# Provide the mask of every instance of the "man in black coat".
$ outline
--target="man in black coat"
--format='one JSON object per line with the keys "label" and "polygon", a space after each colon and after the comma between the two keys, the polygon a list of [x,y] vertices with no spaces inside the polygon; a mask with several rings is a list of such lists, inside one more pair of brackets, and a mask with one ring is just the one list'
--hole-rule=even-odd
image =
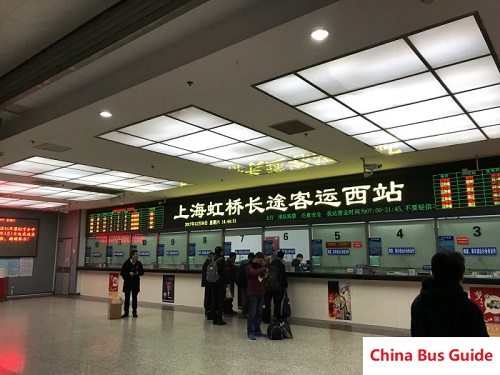
{"label": "man in black coat", "polygon": [[280,250],[276,253],[276,258],[269,265],[276,267],[280,274],[279,281],[281,286],[278,297],[273,297],[274,309],[274,316],[278,319],[282,319],[281,314],[281,308],[283,299],[288,287],[288,283],[287,278],[286,269],[284,261],[284,252]]}
{"label": "man in black coat", "polygon": [[204,307],[205,313],[207,320],[212,320],[211,308],[210,289],[208,283],[206,279],[206,275],[208,266],[211,262],[214,256],[215,256],[214,252],[210,252],[207,256],[207,258],[203,264],[202,267],[202,272],[201,285],[204,289]]}
{"label": "man in black coat", "polygon": [[[223,320],[223,312],[225,293],[227,283],[228,285],[227,275],[223,251],[223,249],[221,246],[217,246],[214,251],[215,254],[213,258],[216,262],[218,278],[216,282],[209,282],[207,279],[207,283],[210,289],[211,314],[213,321],[213,325],[224,325],[228,324]],[[209,272],[207,266],[207,273]]]}
{"label": "man in black coat", "polygon": [[129,315],[130,296],[132,295],[132,309],[133,317],[138,317],[137,312],[137,296],[140,291],[140,276],[144,275],[144,270],[142,264],[138,259],[139,255],[137,250],[132,250],[130,254],[130,258],[123,263],[120,273],[124,281],[123,287],[122,291],[125,293],[124,310],[123,318],[128,317]]}
{"label": "man in black coat", "polygon": [[422,288],[420,293],[413,302],[411,308],[411,335],[419,337],[484,337],[488,335],[482,311],[474,302],[469,299],[468,295],[463,289],[461,285],[465,271],[465,259],[461,253],[454,251],[439,251],[432,257],[431,264],[433,277],[422,282]]}

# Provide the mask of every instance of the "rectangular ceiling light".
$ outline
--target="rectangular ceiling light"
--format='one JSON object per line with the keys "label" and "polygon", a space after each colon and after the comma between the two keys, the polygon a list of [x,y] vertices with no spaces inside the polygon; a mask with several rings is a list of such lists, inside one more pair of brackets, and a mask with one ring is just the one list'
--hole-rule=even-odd
{"label": "rectangular ceiling light", "polygon": [[261,90],[293,106],[325,98],[327,95],[311,85],[302,79],[295,75],[289,75],[284,77],[276,79],[270,82],[256,86]]}
{"label": "rectangular ceiling light", "polygon": [[416,124],[393,128],[390,129],[391,133],[402,140],[406,140],[432,136],[441,134],[454,133],[452,132],[467,130],[476,128],[474,124],[467,115],[459,115],[451,117],[424,122]]}
{"label": "rectangular ceiling light", "polygon": [[397,40],[386,44],[310,68],[298,72],[297,74],[301,76],[327,92],[331,95],[336,95],[366,87],[412,75],[427,70],[425,66],[404,40]]}
{"label": "rectangular ceiling light", "polygon": [[421,122],[456,115],[463,113],[459,107],[451,97],[445,97],[414,104],[369,114],[365,116],[378,125],[383,128],[390,128],[405,125],[412,123]]}
{"label": "rectangular ceiling light", "polygon": [[485,140],[484,135],[478,130],[468,130],[466,131],[458,132],[451,134],[447,134],[413,140],[407,141],[408,144],[418,150],[422,150],[467,143],[472,142]]}
{"label": "rectangular ceiling light", "polygon": [[127,134],[122,133],[115,131],[104,134],[98,136],[101,138],[119,143],[120,143],[135,147],[142,147],[148,145],[152,143],[152,141],[141,138]]}
{"label": "rectangular ceiling light", "polygon": [[496,126],[487,127],[483,128],[483,130],[487,135],[488,137],[493,138],[500,138],[500,125],[496,125]]}
{"label": "rectangular ceiling light", "polygon": [[224,125],[216,128],[212,128],[211,131],[223,135],[227,136],[239,141],[248,141],[254,139],[261,138],[264,136],[263,134],[253,130],[240,125],[232,123],[233,124]]}
{"label": "rectangular ceiling light", "polygon": [[202,110],[193,106],[177,111],[166,114],[169,116],[185,122],[191,124],[198,126],[202,128],[207,129],[226,124],[230,123],[230,121]]}
{"label": "rectangular ceiling light", "polygon": [[373,147],[382,144],[393,143],[399,141],[395,137],[384,131],[375,131],[377,132],[361,134],[353,136],[355,138]]}
{"label": "rectangular ceiling light", "polygon": [[302,105],[297,107],[300,110],[314,117],[323,122],[327,122],[349,117],[356,115],[355,113],[343,105],[339,103],[333,99],[328,98],[322,100]]}
{"label": "rectangular ceiling light", "polygon": [[457,99],[463,106],[466,110],[471,111],[476,111],[496,107],[500,104],[500,85],[496,85],[485,88],[479,89],[455,95]]}
{"label": "rectangular ceiling light", "polygon": [[489,126],[493,125],[500,124],[500,107],[489,109],[484,111],[472,112],[470,115],[479,126]]}
{"label": "rectangular ceiling light", "polygon": [[436,73],[452,93],[456,93],[500,83],[500,73],[491,55],[485,57],[450,66],[436,70]]}
{"label": "rectangular ceiling light", "polygon": [[[127,126],[99,136],[101,138],[106,139],[147,150],[200,163],[224,168],[225,164],[230,169],[244,172],[244,168],[228,161],[235,158],[241,158],[292,147],[290,144],[264,134],[205,111],[193,106],[168,113],[153,119]],[[342,105],[337,103],[336,110],[344,109],[340,116],[353,115],[352,111],[347,110]],[[89,184],[89,180],[81,178],[78,182],[84,184]],[[326,93],[319,96],[309,96],[309,99],[322,97],[326,97]],[[302,80],[296,76],[290,78],[296,82]],[[308,150],[307,154],[314,154]],[[137,186],[134,191],[139,191]]]}
{"label": "rectangular ceiling light", "polygon": [[[467,16],[435,27],[405,35],[399,39],[307,68],[286,74],[279,78],[256,84],[255,87],[278,99],[344,133],[374,147],[377,151],[390,155],[430,148],[483,140],[484,136],[479,129],[483,126],[500,125],[500,74],[496,58],[489,49],[478,16]],[[292,92],[299,98],[303,83],[296,80],[295,76],[303,77],[305,81],[327,93],[328,97],[302,104],[286,99],[287,92]],[[442,135],[460,134],[448,142],[444,141]],[[287,85],[282,87],[277,84],[286,81]],[[497,134],[492,129],[487,134]],[[470,135],[469,141],[462,136]],[[411,143],[404,143],[411,138]]]}
{"label": "rectangular ceiling light", "polygon": [[438,68],[446,65],[455,63],[490,54],[489,49],[474,17],[470,16],[459,20],[452,22],[409,36],[408,38],[423,56],[426,61],[434,68]]}
{"label": "rectangular ceiling light", "polygon": [[158,142],[163,141],[197,132],[201,130],[199,127],[187,124],[181,121],[165,116],[161,116],[133,125],[120,129],[121,132]]}
{"label": "rectangular ceiling light", "polygon": [[[181,182],[167,180],[120,171],[115,171],[107,169],[79,164],[72,164],[68,162],[59,162],[57,160],[37,157],[3,166],[3,169],[8,170],[11,168],[20,168],[27,165],[32,170],[51,168],[48,172],[36,174],[31,176],[41,179],[57,181],[65,181],[76,184],[87,185],[96,185],[108,189],[112,189],[111,185],[120,186],[122,190],[128,190],[128,187],[131,183],[133,187],[150,185],[152,183],[164,183],[173,186],[181,186]],[[32,184],[24,184],[26,189],[33,190],[31,194],[38,195],[38,194],[53,195],[60,192],[73,194],[75,190],[69,189],[45,188]],[[4,184],[0,183],[0,190],[2,187],[15,186],[9,188],[16,192],[22,190],[21,185],[17,186]],[[102,197],[114,197],[114,194],[106,194]],[[93,193],[85,192],[81,194],[89,195]]]}
{"label": "rectangular ceiling light", "polygon": [[196,152],[204,150],[228,145],[238,142],[235,140],[210,131],[205,131],[163,142],[170,146],[185,149],[192,152]]}
{"label": "rectangular ceiling light", "polygon": [[443,87],[430,72],[425,73],[394,81],[345,94],[338,96],[337,99],[356,111],[362,114],[381,110],[421,101],[446,95],[447,93]]}
{"label": "rectangular ceiling light", "polygon": [[372,132],[375,131],[380,130],[380,128],[376,126],[369,121],[363,117],[358,116],[350,118],[336,121],[327,123],[328,125],[337,129],[349,135]]}

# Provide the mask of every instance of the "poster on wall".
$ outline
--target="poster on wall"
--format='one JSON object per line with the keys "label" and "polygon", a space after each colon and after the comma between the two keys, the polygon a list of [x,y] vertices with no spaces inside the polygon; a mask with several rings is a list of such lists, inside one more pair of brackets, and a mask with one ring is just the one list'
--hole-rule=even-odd
{"label": "poster on wall", "polygon": [[19,277],[20,265],[20,258],[8,258],[7,261],[6,266],[7,264],[6,270],[7,268],[6,275],[8,277]]}
{"label": "poster on wall", "polygon": [[351,305],[350,284],[346,283],[340,283],[336,281],[328,281],[328,310],[330,318],[337,320],[352,320]]}
{"label": "poster on wall", "polygon": [[175,275],[163,275],[162,297],[162,302],[174,303],[175,278]]}
{"label": "poster on wall", "polygon": [[108,289],[108,297],[111,298],[118,298],[119,294],[118,292],[119,284],[119,273],[111,273],[109,274]]}
{"label": "poster on wall", "polygon": [[480,308],[482,310],[488,333],[491,336],[500,336],[500,288],[493,288],[471,287],[470,290],[470,299],[476,303]]}

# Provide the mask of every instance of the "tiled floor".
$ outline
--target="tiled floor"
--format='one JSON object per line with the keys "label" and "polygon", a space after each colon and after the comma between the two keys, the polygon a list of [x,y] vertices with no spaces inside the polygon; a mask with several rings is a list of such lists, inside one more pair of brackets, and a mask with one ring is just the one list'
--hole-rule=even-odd
{"label": "tiled floor", "polygon": [[109,374],[204,374],[256,374],[337,374],[341,375],[362,374],[362,338],[368,334],[298,325],[291,326],[295,338],[276,342],[263,337],[251,342],[246,337],[246,320],[238,316],[226,318],[227,326],[213,326],[201,313],[139,306],[139,318],[107,320],[107,303],[75,298],[49,297],[15,299],[0,302],[0,325],[2,332],[0,343],[0,375],[28,374],[32,375]]}

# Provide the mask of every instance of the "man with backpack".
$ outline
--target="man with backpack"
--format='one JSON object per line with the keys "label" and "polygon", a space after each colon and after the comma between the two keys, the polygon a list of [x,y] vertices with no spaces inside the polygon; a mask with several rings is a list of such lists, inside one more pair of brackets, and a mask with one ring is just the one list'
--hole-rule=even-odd
{"label": "man with backpack", "polygon": [[202,274],[201,285],[204,289],[204,307],[205,313],[207,320],[212,320],[211,307],[210,289],[207,280],[207,271],[208,265],[212,262],[212,258],[215,256],[214,252],[210,252],[207,256],[207,258],[203,264],[202,269]]}
{"label": "man with backpack", "polygon": [[243,316],[247,315],[248,311],[247,283],[246,266],[254,259],[255,255],[253,252],[250,252],[247,257],[247,259],[242,260],[239,267],[236,278],[236,283],[238,287],[242,292],[242,314]]}
{"label": "man with backpack", "polygon": [[281,316],[281,310],[282,288],[282,275],[279,268],[272,261],[270,264],[266,264],[266,269],[267,267],[269,275],[265,281],[265,287],[264,306],[262,314],[262,321],[268,325],[271,321],[271,300],[273,301],[274,307],[273,314],[276,319],[280,320]]}
{"label": "man with backpack", "polygon": [[207,282],[210,289],[211,309],[211,313],[214,325],[226,325],[227,323],[222,319],[223,312],[225,293],[226,286],[228,281],[227,280],[226,270],[223,252],[223,247],[217,246],[214,251],[215,254],[210,263],[208,264],[206,274]]}

